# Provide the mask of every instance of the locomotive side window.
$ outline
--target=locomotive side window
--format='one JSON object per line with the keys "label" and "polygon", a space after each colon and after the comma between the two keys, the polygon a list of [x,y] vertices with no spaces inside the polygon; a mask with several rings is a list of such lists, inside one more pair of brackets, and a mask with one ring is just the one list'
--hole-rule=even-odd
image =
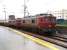
{"label": "locomotive side window", "polygon": [[23,23],[25,23],[25,20],[23,20]]}
{"label": "locomotive side window", "polygon": [[50,20],[46,18],[45,21],[46,21]]}
{"label": "locomotive side window", "polygon": [[35,20],[32,20],[32,23],[35,23]]}
{"label": "locomotive side window", "polygon": [[40,18],[40,21],[43,21],[43,18]]}

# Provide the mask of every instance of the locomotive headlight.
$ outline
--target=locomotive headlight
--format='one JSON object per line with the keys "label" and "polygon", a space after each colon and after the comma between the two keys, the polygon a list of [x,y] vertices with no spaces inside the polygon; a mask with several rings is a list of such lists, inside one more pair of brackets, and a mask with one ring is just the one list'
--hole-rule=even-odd
{"label": "locomotive headlight", "polygon": [[50,24],[49,27],[52,27]]}

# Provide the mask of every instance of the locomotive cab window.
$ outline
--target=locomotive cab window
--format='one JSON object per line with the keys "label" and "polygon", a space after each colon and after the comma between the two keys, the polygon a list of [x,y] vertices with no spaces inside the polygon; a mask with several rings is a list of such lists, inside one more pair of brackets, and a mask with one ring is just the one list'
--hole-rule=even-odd
{"label": "locomotive cab window", "polygon": [[32,23],[35,23],[35,20],[32,20]]}

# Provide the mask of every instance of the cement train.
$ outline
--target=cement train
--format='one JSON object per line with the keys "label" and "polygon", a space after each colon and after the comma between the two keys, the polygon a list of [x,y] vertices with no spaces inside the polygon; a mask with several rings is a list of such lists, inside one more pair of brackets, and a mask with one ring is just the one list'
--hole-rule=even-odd
{"label": "cement train", "polygon": [[15,26],[15,27],[24,29],[34,31],[32,32],[36,32],[43,35],[45,34],[49,35],[53,35],[56,31],[55,27],[56,29],[56,17],[51,14],[39,14],[34,16],[29,16],[22,18],[18,18],[14,20],[9,20],[8,22],[9,26]]}

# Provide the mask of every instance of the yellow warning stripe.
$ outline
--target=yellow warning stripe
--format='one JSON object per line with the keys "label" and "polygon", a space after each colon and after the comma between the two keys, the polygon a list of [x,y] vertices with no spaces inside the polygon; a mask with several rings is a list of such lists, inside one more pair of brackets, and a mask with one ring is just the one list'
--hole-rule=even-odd
{"label": "yellow warning stripe", "polygon": [[45,41],[32,36],[25,34],[17,30],[11,29],[11,28],[9,29],[15,32],[20,35],[25,36],[27,38],[28,38],[37,43],[49,48],[52,50],[60,50],[58,48],[54,47],[54,45],[50,43]]}

